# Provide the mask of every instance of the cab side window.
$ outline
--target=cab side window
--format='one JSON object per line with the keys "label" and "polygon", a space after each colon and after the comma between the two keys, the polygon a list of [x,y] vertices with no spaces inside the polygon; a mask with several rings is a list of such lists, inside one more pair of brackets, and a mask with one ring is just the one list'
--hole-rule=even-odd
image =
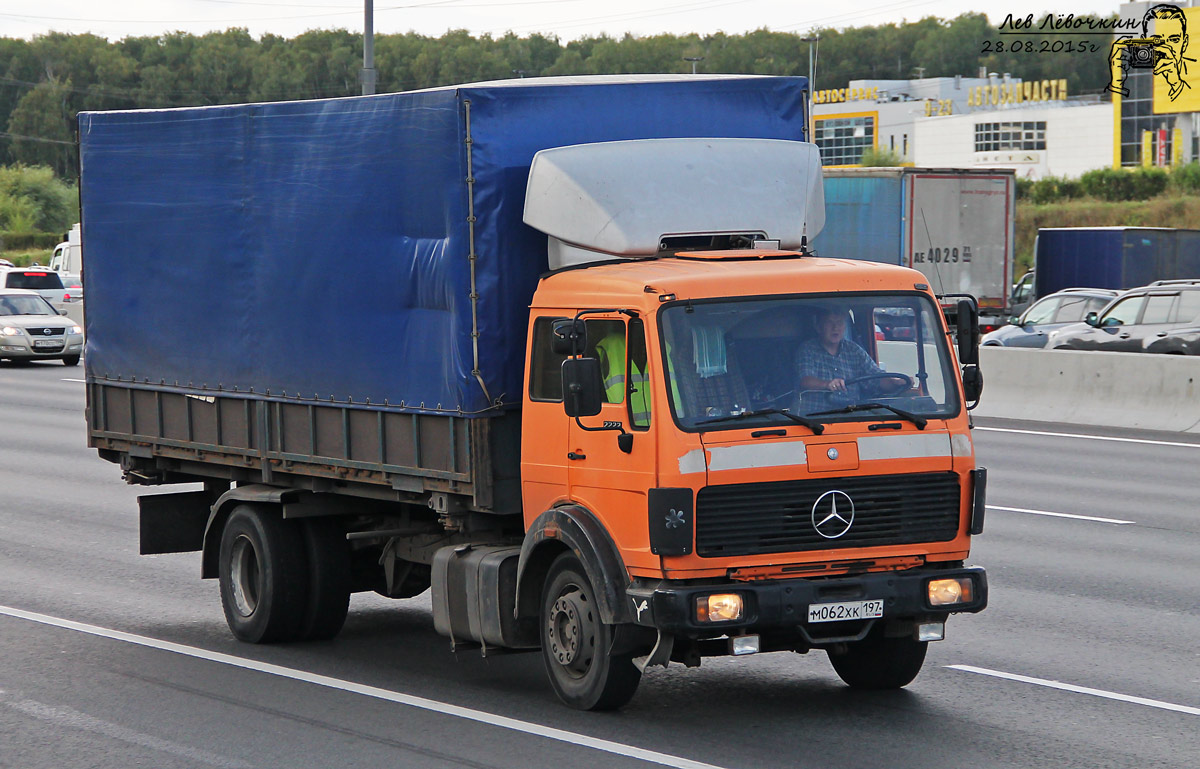
{"label": "cab side window", "polygon": [[588,345],[585,356],[599,359],[605,390],[604,403],[621,403],[625,401],[626,385],[626,351],[625,324],[618,320],[586,320]]}
{"label": "cab side window", "polygon": [[629,408],[631,424],[636,428],[646,429],[650,427],[651,406],[650,408],[651,396],[647,361],[646,340],[643,320],[635,318],[629,322],[628,341]]}
{"label": "cab side window", "polygon": [[540,401],[563,401],[561,373],[562,363],[567,356],[553,352],[551,345],[551,335],[553,323],[563,318],[543,317],[535,321],[531,353],[530,376],[530,399]]}

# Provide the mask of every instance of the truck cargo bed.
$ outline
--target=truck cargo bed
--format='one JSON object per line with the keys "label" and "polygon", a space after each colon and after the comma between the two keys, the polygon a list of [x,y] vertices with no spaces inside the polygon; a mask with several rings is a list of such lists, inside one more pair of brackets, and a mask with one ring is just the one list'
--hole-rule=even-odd
{"label": "truck cargo bed", "polygon": [[[107,460],[120,461],[134,482],[149,484],[221,478],[239,482],[258,482],[387,499],[409,500],[435,491],[455,495],[474,510],[514,513],[520,511],[516,477],[518,415],[479,419],[427,414],[410,414],[348,403],[289,403],[246,394],[196,394],[153,387],[95,381],[88,384],[90,441]],[[493,463],[508,459],[510,466],[498,468]]]}

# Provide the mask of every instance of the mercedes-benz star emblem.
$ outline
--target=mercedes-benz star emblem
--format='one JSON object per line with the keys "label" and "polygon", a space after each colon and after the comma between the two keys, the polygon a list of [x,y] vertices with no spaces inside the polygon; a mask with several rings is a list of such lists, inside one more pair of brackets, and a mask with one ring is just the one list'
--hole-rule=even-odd
{"label": "mercedes-benz star emblem", "polygon": [[821,495],[813,505],[811,518],[813,527],[821,537],[828,539],[838,539],[851,529],[854,518],[854,503],[847,493],[839,490],[831,490]]}
{"label": "mercedes-benz star emblem", "polygon": [[834,460],[838,459],[839,455],[837,448],[832,447],[827,450],[827,456],[830,460]]}

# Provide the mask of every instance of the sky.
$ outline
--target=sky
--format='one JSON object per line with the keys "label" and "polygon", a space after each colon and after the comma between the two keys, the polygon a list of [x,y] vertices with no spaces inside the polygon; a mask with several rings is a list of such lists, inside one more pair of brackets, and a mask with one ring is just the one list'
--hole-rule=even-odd
{"label": "sky", "polygon": [[[537,32],[566,41],[606,33],[611,36],[726,32],[732,35],[766,27],[770,31],[806,33],[815,28],[846,28],[916,20],[928,16],[948,18],[980,9],[980,3],[964,0],[845,0],[836,3],[809,0],[373,0],[375,34],[414,32],[437,37],[452,29],[465,29],[472,34],[500,36],[509,31],[523,37]],[[0,0],[0,37],[29,38],[49,32],[90,33],[113,40],[131,36],[156,36],[176,30],[198,34],[238,27],[245,28],[256,38],[268,33],[290,38],[311,29],[363,30],[365,0],[47,0]],[[1046,12],[1105,15],[1117,11],[1119,0],[998,0],[987,12],[992,23],[1000,24],[1009,13],[1018,18],[1033,13],[1039,22]]]}

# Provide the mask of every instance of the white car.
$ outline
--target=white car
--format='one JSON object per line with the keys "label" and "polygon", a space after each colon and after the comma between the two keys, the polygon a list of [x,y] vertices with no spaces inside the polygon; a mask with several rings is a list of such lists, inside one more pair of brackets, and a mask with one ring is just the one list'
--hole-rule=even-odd
{"label": "white car", "polygon": [[0,288],[0,359],[24,360],[57,359],[71,367],[79,363],[84,347],[83,329],[74,321],[64,317],[36,292],[31,290]]}
{"label": "white car", "polygon": [[63,303],[66,292],[59,274],[39,265],[35,265],[27,268],[6,268],[0,269],[0,288],[27,289],[33,290],[52,303]]}

